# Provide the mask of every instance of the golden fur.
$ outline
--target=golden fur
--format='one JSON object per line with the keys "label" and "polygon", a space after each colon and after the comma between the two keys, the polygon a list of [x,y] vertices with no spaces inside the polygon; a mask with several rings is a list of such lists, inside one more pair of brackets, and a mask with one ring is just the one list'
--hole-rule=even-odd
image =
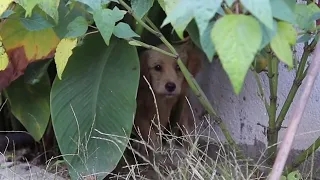
{"label": "golden fur", "polygon": [[[157,116],[158,111],[161,129],[161,132],[170,125],[173,109],[175,109],[178,102],[182,98],[184,104],[186,103],[185,97],[188,91],[187,90],[188,85],[179,67],[175,58],[169,56],[154,50],[147,50],[140,54],[140,64],[141,74],[137,100],[137,109],[134,123],[135,125],[136,134],[140,135],[145,141],[152,142],[151,144],[158,144],[160,139],[158,139],[159,122]],[[174,46],[177,52],[178,52],[179,56],[190,72],[194,77],[201,67],[201,61],[204,57],[202,52],[191,43],[193,42],[188,42],[181,45]],[[176,122],[178,126],[185,128],[186,131],[192,131],[193,120],[190,116],[190,110],[188,106],[183,104],[182,114]],[[152,87],[157,105],[156,109],[154,98],[148,84],[143,77],[144,75]],[[157,47],[170,53],[165,45],[161,44]],[[151,124],[154,119],[155,125]]]}

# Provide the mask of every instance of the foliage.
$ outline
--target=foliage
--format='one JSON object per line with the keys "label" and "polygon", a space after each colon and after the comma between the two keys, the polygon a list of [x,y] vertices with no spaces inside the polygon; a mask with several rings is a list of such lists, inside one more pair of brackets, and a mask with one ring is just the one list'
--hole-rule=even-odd
{"label": "foliage", "polygon": [[[140,41],[147,32],[154,34],[170,49],[169,55],[176,56],[176,52],[166,38],[158,29],[165,29],[170,24],[179,38],[183,39],[186,31],[194,42],[203,50],[210,63],[215,55],[219,57],[222,65],[228,76],[236,94],[240,93],[249,68],[259,73],[267,69],[270,76],[270,95],[277,95],[277,68],[280,61],[292,68],[294,64],[292,46],[296,44],[298,33],[300,36],[297,42],[307,42],[317,37],[319,28],[313,22],[319,18],[320,9],[315,3],[298,4],[290,0],[242,0],[238,1],[228,0],[200,0],[196,1],[186,0],[131,0],[131,7],[122,0],[6,0],[0,2],[0,16],[1,20],[0,31],[0,91],[4,91],[10,105],[12,113],[26,128],[37,141],[41,139],[49,122],[50,114],[61,153],[69,164],[70,175],[75,179],[79,177],[101,172],[111,172],[119,161],[128,141],[126,137],[130,134],[136,107],[135,101],[139,80],[139,66],[137,46],[148,47],[151,46]],[[178,63],[189,85],[207,111],[221,120],[214,110],[199,86],[179,58]],[[264,100],[270,117],[268,137],[277,137],[277,130],[282,126],[275,123],[276,100],[271,99],[269,104]],[[146,16],[157,12],[152,11],[152,7],[160,6],[166,15],[158,28]],[[46,60],[54,58],[57,74],[52,87],[49,81],[47,72],[48,64]],[[231,146],[236,145],[222,121],[218,123]],[[306,63],[301,63],[298,80],[302,81]],[[288,96],[289,102],[283,108],[289,108],[294,96]],[[38,71],[34,76],[27,75],[28,71]],[[98,179],[102,179],[106,174],[97,174]],[[143,33],[139,30],[137,23],[144,28]],[[32,64],[44,62],[36,68]],[[97,131],[107,134],[104,138]],[[129,20],[128,16],[132,16],[135,20]],[[93,135],[102,139],[92,139]],[[297,25],[299,34],[295,28]],[[50,104],[48,99],[50,92]]]}

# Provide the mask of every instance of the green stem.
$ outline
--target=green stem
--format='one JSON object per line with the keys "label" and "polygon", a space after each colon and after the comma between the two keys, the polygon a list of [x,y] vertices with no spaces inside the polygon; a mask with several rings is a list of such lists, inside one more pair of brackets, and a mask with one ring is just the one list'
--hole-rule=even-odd
{"label": "green stem", "polygon": [[147,49],[154,50],[169,56],[172,57],[176,58],[176,55],[166,51],[159,48],[145,43],[131,38],[126,40],[129,41],[130,43],[130,41],[134,42]]}
{"label": "green stem", "polygon": [[266,109],[269,115],[269,105],[265,97],[264,91],[262,85],[260,78],[258,74],[254,69],[255,68],[251,67],[251,71],[253,72],[255,80],[256,80],[258,87],[258,88],[260,95],[261,99],[264,103]]}
{"label": "green stem", "polygon": [[309,45],[306,42],[304,49],[303,55],[302,55],[296,75],[296,76],[289,92],[289,93],[279,114],[276,123],[277,128],[279,131],[281,127],[287,113],[292,103],[297,91],[306,75],[307,69],[305,71],[305,66],[308,58],[311,53],[315,47],[318,39],[318,35]]}
{"label": "green stem", "polygon": [[160,31],[157,31],[151,28],[156,26],[150,21],[147,23],[149,23],[151,27],[150,27],[144,22],[139,18],[137,17],[130,7],[123,0],[119,0],[119,2],[122,6],[128,10],[128,14],[129,12],[136,20],[139,23],[146,29],[150,32],[158,37],[169,49],[176,57],[177,59],[177,63],[179,66],[189,86],[200,102],[210,115],[218,120],[217,122],[224,134],[228,142],[236,151],[239,158],[243,158],[244,157],[241,153],[240,149],[239,148],[230,134],[219,116],[218,116],[209,102],[207,98],[198,84],[192,75],[188,70],[180,58],[178,54],[175,49],[162,34]]}
{"label": "green stem", "polygon": [[302,163],[307,159],[318,149],[319,149],[320,145],[320,138],[318,138],[309,148],[305,150],[298,156],[296,158],[291,165],[289,165],[286,171],[286,175],[291,172],[295,169]]}
{"label": "green stem", "polygon": [[278,68],[279,60],[274,56],[268,58],[269,63],[268,72],[269,81],[270,95],[270,104],[268,112],[269,118],[269,125],[267,133],[268,145],[269,149],[268,150],[268,157],[271,159],[267,160],[272,164],[276,156],[278,135],[276,127],[276,118],[277,102],[277,98],[278,78]]}

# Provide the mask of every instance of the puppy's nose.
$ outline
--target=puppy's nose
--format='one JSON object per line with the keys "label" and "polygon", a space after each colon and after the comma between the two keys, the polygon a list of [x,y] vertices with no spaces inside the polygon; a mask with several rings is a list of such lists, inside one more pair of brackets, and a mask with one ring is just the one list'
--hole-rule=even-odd
{"label": "puppy's nose", "polygon": [[169,82],[167,83],[166,83],[165,87],[168,92],[173,92],[176,88],[176,87],[175,83]]}

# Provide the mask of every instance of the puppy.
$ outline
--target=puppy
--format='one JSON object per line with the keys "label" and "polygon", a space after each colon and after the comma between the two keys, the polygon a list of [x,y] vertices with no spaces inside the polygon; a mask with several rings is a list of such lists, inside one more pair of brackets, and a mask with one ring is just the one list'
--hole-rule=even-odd
{"label": "puppy", "polygon": [[[177,63],[177,59],[154,50],[147,50],[140,54],[140,63],[141,75],[137,98],[137,109],[134,122],[135,127],[133,132],[137,134],[143,138],[143,140],[156,147],[158,147],[161,139],[158,138],[160,133],[164,131],[171,124],[177,123],[177,126],[181,127],[186,130],[182,133],[186,133],[191,131],[194,123],[192,118],[188,118],[191,112],[186,103],[185,96],[187,95],[188,85]],[[179,56],[190,72],[194,77],[197,74],[201,67],[201,62],[204,57],[202,52],[190,41],[180,45],[176,45],[175,48],[179,55]],[[168,48],[163,43],[157,47],[165,51],[170,52]],[[180,115],[174,116],[173,110],[183,113]],[[182,106],[178,106],[178,102],[182,102]],[[149,89],[151,85],[153,92]],[[142,77],[145,76],[146,80]]]}

